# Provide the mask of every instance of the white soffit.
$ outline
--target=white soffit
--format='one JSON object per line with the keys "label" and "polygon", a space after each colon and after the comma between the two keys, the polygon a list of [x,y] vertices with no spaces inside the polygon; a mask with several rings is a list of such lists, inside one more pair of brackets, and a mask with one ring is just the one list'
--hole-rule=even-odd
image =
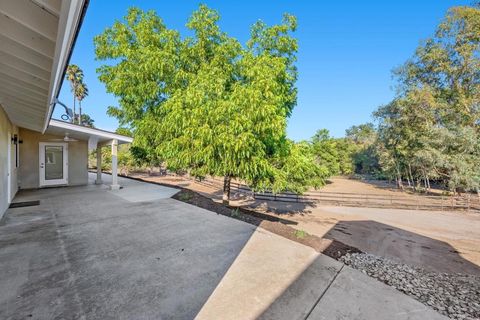
{"label": "white soffit", "polygon": [[112,132],[104,130],[93,128],[83,126],[63,121],[52,119],[45,133],[60,136],[65,136],[66,133],[72,138],[91,142],[95,144],[95,146],[89,149],[96,148],[96,143],[100,144],[114,140],[118,140],[118,144],[129,143],[133,142],[133,138],[122,135]]}
{"label": "white soffit", "polygon": [[0,103],[10,119],[15,125],[37,131],[43,132],[46,128],[50,119],[52,109],[50,102],[57,96],[63,78],[63,74],[86,6],[86,0],[0,0]]}

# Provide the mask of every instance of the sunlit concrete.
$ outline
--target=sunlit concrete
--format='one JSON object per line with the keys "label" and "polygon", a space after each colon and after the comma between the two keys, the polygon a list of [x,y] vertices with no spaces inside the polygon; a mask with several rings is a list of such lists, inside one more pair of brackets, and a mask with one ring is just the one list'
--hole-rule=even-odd
{"label": "sunlit concrete", "polygon": [[399,320],[422,319],[448,319],[419,302],[414,300],[406,295],[400,293],[394,288],[387,286],[372,278],[356,270],[346,267],[344,267],[323,297],[315,307],[308,319],[315,320],[346,319],[395,319]]}
{"label": "sunlit concrete", "polygon": [[[340,269],[342,264],[316,252],[311,248],[278,236],[259,228],[251,237],[232,265],[199,314],[197,319],[214,319],[221,315],[223,319],[256,319],[269,309],[283,293],[290,291],[287,298],[267,312],[270,319],[305,319],[309,310],[314,306],[318,298],[325,290]],[[303,283],[295,289],[289,288],[318,258],[321,262],[315,273],[310,275],[308,283]]]}
{"label": "sunlit concrete", "polygon": [[[117,185],[119,185],[119,189],[111,190],[111,185],[113,185],[112,176],[107,174],[102,174],[102,183],[110,188],[109,193],[130,202],[137,202],[154,201],[154,200],[170,198],[180,190],[163,186],[152,184],[139,182],[131,179],[121,177],[117,177]],[[90,173],[90,178],[92,181],[94,174]]]}
{"label": "sunlit concrete", "polygon": [[342,319],[416,319],[421,320],[448,319],[428,307],[406,295],[384,284],[309,248],[258,228],[253,234],[215,290],[203,307],[196,319],[216,319],[220,314],[222,319],[257,319],[284,320],[299,319],[319,320]]}

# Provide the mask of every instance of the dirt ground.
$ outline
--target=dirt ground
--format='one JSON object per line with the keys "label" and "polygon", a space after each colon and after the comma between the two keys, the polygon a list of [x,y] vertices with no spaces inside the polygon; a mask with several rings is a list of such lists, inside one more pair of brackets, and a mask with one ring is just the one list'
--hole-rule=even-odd
{"label": "dirt ground", "polygon": [[[356,207],[343,207],[325,206],[318,203],[294,203],[254,200],[243,194],[234,194],[230,205],[239,206],[279,218],[283,224],[322,238],[336,240],[365,252],[399,260],[410,265],[423,267],[435,271],[453,273],[464,273],[480,275],[480,214],[463,212],[387,209]],[[373,183],[337,177],[332,179],[321,191],[333,192],[389,195],[398,191],[383,183]],[[145,174],[136,174],[135,177],[167,184],[175,185],[193,190],[216,201],[221,201],[222,192],[219,186],[196,182],[176,176],[149,176]]]}
{"label": "dirt ground", "polygon": [[329,182],[323,187],[318,191],[325,192],[333,192],[346,193],[383,195],[388,196],[401,194],[400,190],[396,188],[394,184],[390,184],[385,181],[362,181],[353,179],[349,179],[344,177],[334,177],[329,179]]}
{"label": "dirt ground", "polygon": [[[305,207],[294,204],[289,208],[294,214],[284,213],[279,214],[283,219],[291,221],[293,227],[324,238],[337,240],[366,252],[381,256],[397,259],[411,265],[424,267],[439,272],[480,274],[480,215],[462,212],[442,212],[407,210],[367,208],[320,206]],[[277,208],[284,210],[285,204],[277,203],[263,203],[260,207],[274,215]]]}

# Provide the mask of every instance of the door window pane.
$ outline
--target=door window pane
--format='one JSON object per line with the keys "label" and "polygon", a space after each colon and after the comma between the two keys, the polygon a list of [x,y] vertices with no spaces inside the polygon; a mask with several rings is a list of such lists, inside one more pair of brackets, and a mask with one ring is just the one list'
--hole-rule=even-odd
{"label": "door window pane", "polygon": [[63,179],[63,146],[45,146],[45,180],[50,180]]}

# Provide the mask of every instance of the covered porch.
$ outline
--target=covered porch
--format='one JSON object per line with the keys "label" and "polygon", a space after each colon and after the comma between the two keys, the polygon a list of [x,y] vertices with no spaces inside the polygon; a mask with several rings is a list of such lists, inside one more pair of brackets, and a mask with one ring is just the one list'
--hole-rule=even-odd
{"label": "covered porch", "polygon": [[96,150],[96,178],[95,183],[100,185],[104,183],[102,176],[102,148],[109,148],[111,153],[111,163],[112,175],[108,185],[111,190],[116,190],[120,189],[120,185],[118,181],[118,147],[120,144],[131,143],[133,138],[104,130],[82,126],[75,124],[52,119],[46,132],[46,133],[59,136],[63,136],[65,142],[74,141],[86,141],[88,144],[88,152]]}
{"label": "covered porch", "polygon": [[[22,129],[29,133],[45,134],[54,108],[58,101],[57,97],[62,83],[67,65],[85,13],[88,5],[88,0],[69,0],[57,1],[35,0],[19,0],[17,1],[0,1],[0,170],[0,217],[2,216],[18,190],[23,187],[34,188],[39,186],[38,146],[20,136]],[[73,183],[86,182],[86,172],[84,176],[73,175]],[[19,149],[29,150],[21,160]],[[79,143],[78,148],[84,147]],[[26,141],[22,146],[21,141]]]}

